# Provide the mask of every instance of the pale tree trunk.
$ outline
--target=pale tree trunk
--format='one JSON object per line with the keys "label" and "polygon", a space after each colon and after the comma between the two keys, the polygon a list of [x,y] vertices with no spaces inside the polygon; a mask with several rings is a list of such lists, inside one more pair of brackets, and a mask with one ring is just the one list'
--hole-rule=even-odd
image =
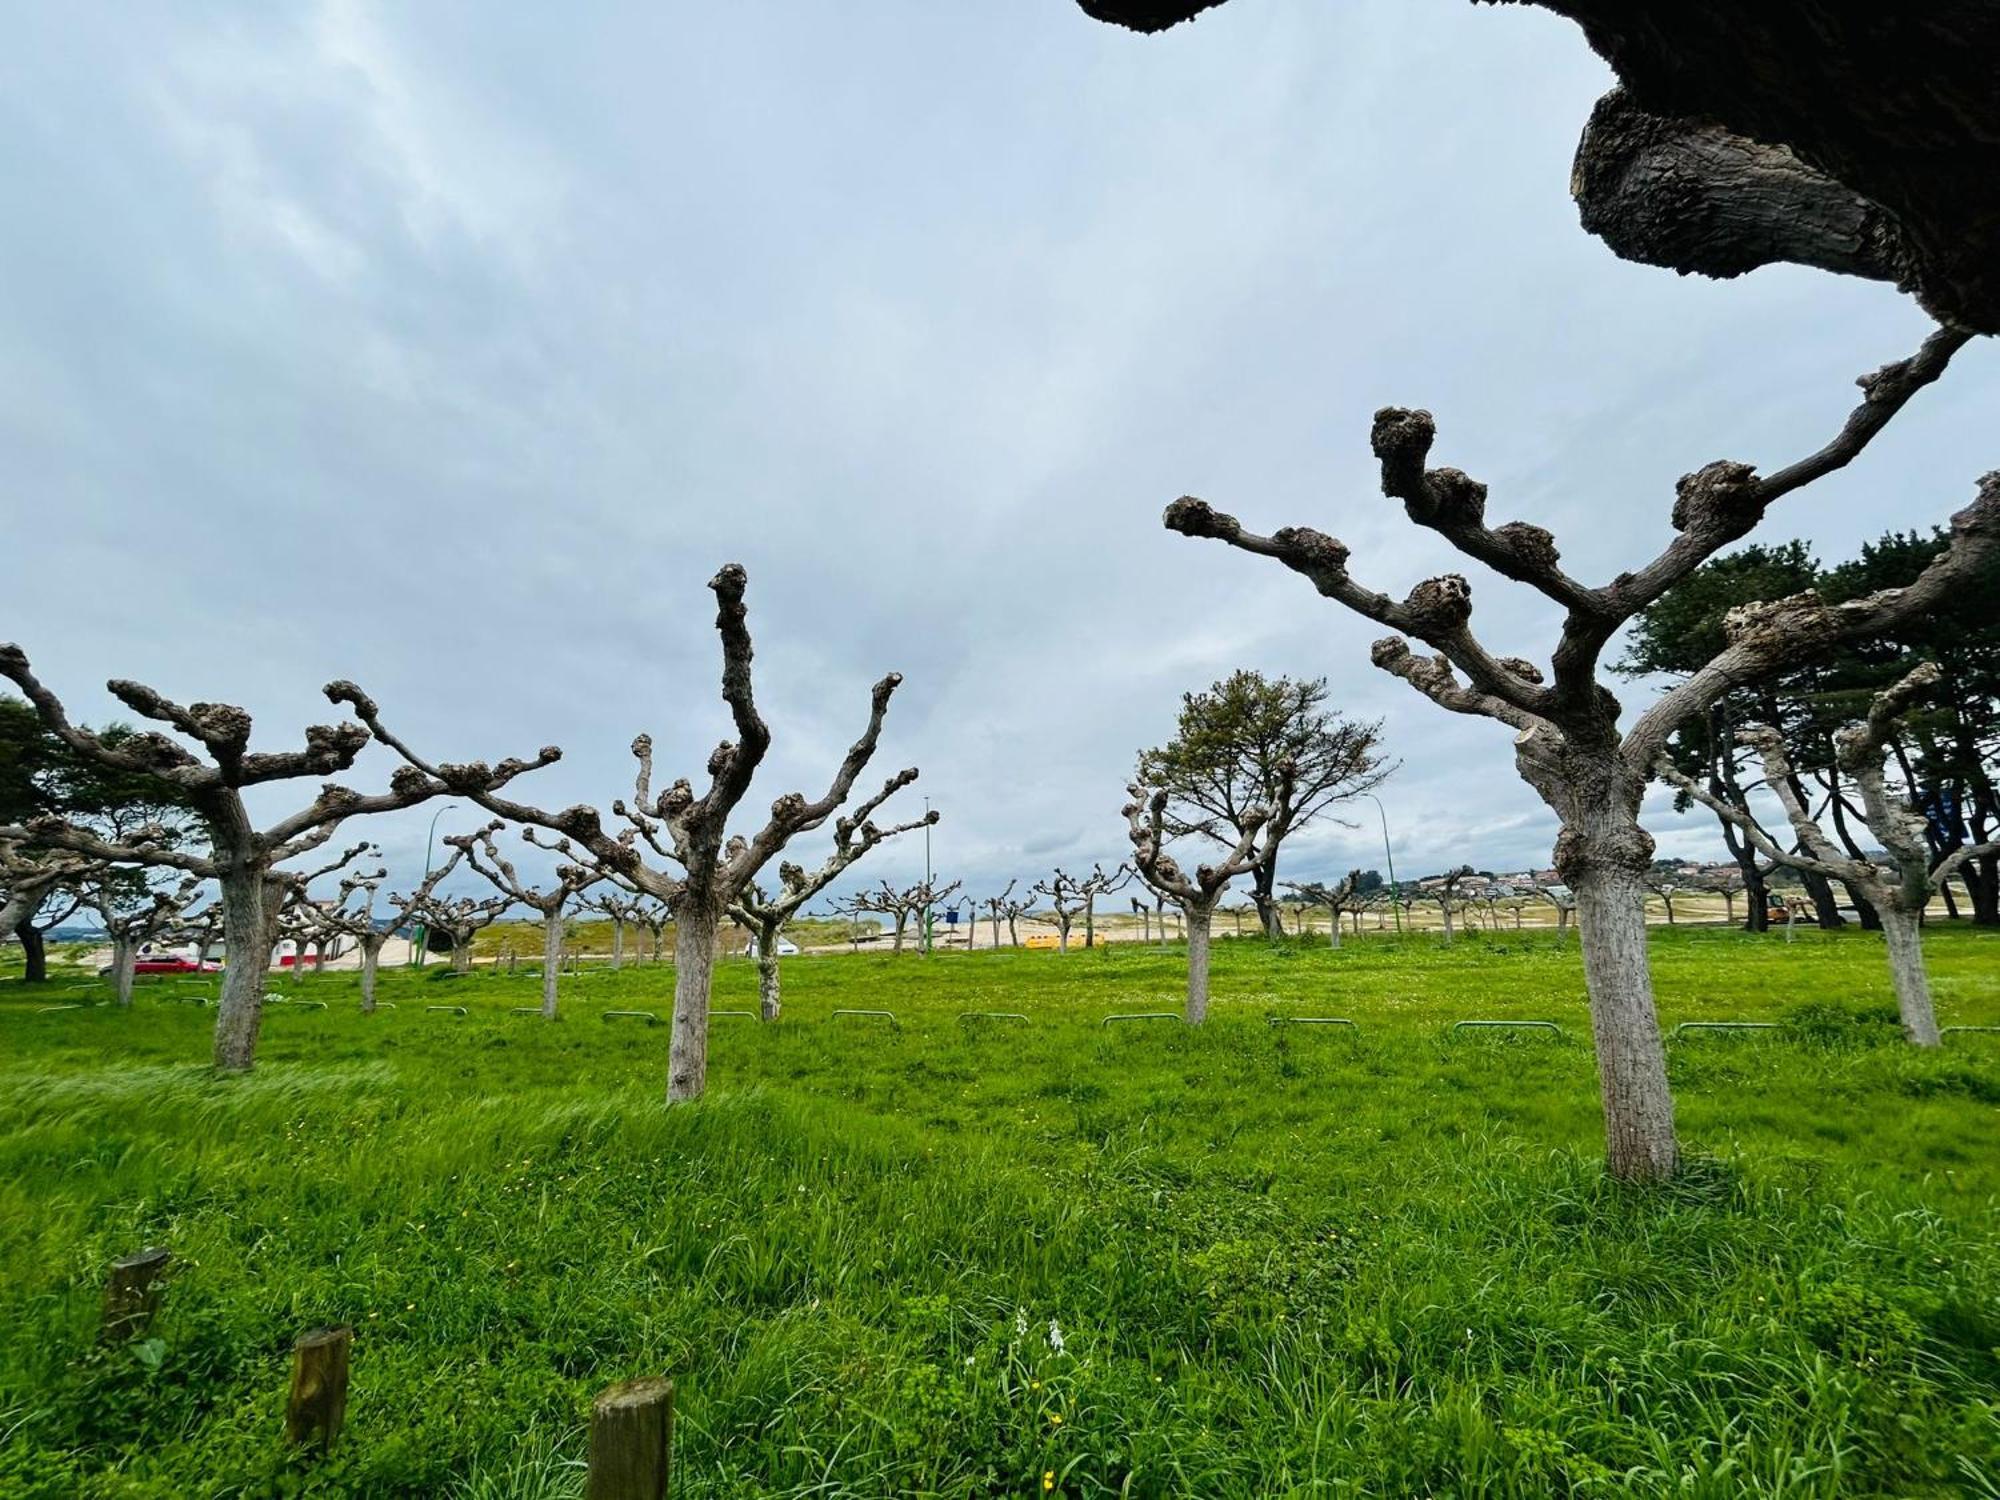
{"label": "pale tree trunk", "polygon": [[1007,918],[1007,922],[1010,945],[1015,948],[1021,947],[1017,929],[1017,918],[1011,914]]}
{"label": "pale tree trunk", "polygon": [[1735,922],[1734,909],[1735,892],[1726,890],[1721,893],[1725,902],[1726,916],[1726,923],[1733,926]]}
{"label": "pale tree trunk", "polygon": [[705,1090],[710,995],[718,934],[723,913],[719,906],[688,899],[677,913],[675,958],[676,968],[667,1096],[669,1104],[698,1099]]}
{"label": "pale tree trunk", "polygon": [[274,942],[271,920],[267,920],[267,903],[275,911],[276,901],[258,872],[231,871],[219,878],[225,949],[225,965],[218,1002],[212,1065],[220,1071],[249,1071],[253,1066],[260,1027],[268,965]]}
{"label": "pale tree trunk", "polygon": [[1342,942],[1341,919],[1341,914],[1338,909],[1329,908],[1330,914],[1330,947],[1335,950],[1339,950]]}
{"label": "pale tree trunk", "polygon": [[114,935],[112,941],[112,964],[117,1003],[121,1007],[129,1008],[132,1004],[136,955],[136,946],[130,935]]}
{"label": "pale tree trunk", "polygon": [[1883,902],[1879,914],[1887,945],[1892,981],[1905,1034],[1910,1043],[1925,1047],[1938,1047],[1941,1042],[1921,946],[1921,924],[1919,914]]}
{"label": "pale tree trunk", "polygon": [[560,909],[545,914],[541,1014],[545,1019],[553,1020],[557,1018],[559,974],[562,955],[563,923]]}
{"label": "pale tree trunk", "polygon": [[1210,946],[1212,907],[1184,906],[1183,910],[1188,943],[1188,977],[1184,1019],[1187,1024],[1196,1025],[1205,1022],[1209,1000]]}
{"label": "pale tree trunk", "polygon": [[1094,946],[1094,896],[1085,900],[1084,916],[1085,945],[1087,949]]}
{"label": "pale tree trunk", "polygon": [[[1639,870],[1610,851],[1592,851],[1588,833],[1572,860],[1579,929],[1588,991],[1607,1142],[1607,1160],[1612,1176],[1632,1181],[1658,1181],[1672,1176],[1678,1164],[1673,1108],[1663,1044],[1654,1007],[1647,944],[1644,884]],[[1614,843],[1628,843],[1623,830],[1613,831]],[[1634,825],[1629,831],[1650,844]]]}
{"label": "pale tree trunk", "polygon": [[1452,903],[1448,900],[1441,904],[1444,940],[1448,945],[1454,941],[1454,913]]}
{"label": "pale tree trunk", "polygon": [[775,951],[767,952],[760,947],[758,962],[758,969],[761,1019],[766,1022],[774,1022],[779,1018],[781,1007],[779,958]]}
{"label": "pale tree trunk", "polygon": [[1072,918],[1058,917],[1059,937],[1059,952],[1068,952]]}
{"label": "pale tree trunk", "polygon": [[379,936],[372,935],[359,938],[361,1009],[364,1014],[376,1013],[376,985],[380,954],[387,938],[387,933]]}
{"label": "pale tree trunk", "polygon": [[622,971],[625,937],[625,925],[623,919],[613,916],[613,940],[610,967],[613,972]]}
{"label": "pale tree trunk", "polygon": [[451,952],[451,967],[454,972],[462,974],[469,973],[471,968],[472,941],[469,937],[462,941],[454,939]]}
{"label": "pale tree trunk", "polygon": [[897,912],[895,916],[894,934],[892,952],[899,955],[904,951],[905,941],[905,931],[908,919],[908,913]]}

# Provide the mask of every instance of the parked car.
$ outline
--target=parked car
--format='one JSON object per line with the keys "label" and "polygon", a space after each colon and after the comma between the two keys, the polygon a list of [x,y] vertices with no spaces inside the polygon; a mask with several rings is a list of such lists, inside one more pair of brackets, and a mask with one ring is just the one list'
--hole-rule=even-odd
{"label": "parked car", "polygon": [[[219,972],[222,966],[213,962],[203,963],[178,955],[142,955],[134,962],[134,974],[139,976],[152,975],[187,975]],[[113,966],[105,963],[98,971],[100,977],[112,977]]]}
{"label": "parked car", "polygon": [[[801,952],[798,946],[788,938],[780,936],[777,942],[777,953],[781,956],[793,956]],[[745,955],[753,958],[758,956],[759,944],[753,936],[749,941]]]}

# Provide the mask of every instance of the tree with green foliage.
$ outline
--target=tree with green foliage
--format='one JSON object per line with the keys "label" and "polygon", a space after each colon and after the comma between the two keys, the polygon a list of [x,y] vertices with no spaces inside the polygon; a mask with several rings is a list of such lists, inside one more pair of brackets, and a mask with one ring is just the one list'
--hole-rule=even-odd
{"label": "tree with green foliage", "polygon": [[200,836],[184,842],[159,837],[154,827],[103,829],[67,810],[40,815],[18,825],[0,825],[0,838],[65,851],[107,863],[170,868],[217,881],[224,910],[226,964],[215,1024],[213,1061],[219,1071],[252,1069],[261,1026],[268,963],[292,880],[281,866],[328,843],[342,823],[352,818],[412,806],[440,795],[486,795],[560,755],[547,748],[535,760],[445,765],[435,775],[407,766],[395,772],[388,791],[368,796],[326,780],[306,807],[259,827],[243,795],[276,783],[328,777],[349,769],[370,739],[369,729],[355,722],[308,727],[303,748],[281,752],[251,752],[252,717],[240,707],[219,703],[178,704],[138,681],[112,680],[106,688],[133,712],[173,730],[181,739],[157,732],[100,735],[71,722],[59,697],[37,677],[20,646],[0,643],[0,673],[24,692],[45,728],[82,762],[148,790],[156,799],[186,808]]}
{"label": "tree with green foliage", "polygon": [[[1337,805],[1374,789],[1397,768],[1380,753],[1382,721],[1350,721],[1329,704],[1327,679],[1270,678],[1245,668],[1199,692],[1184,694],[1174,739],[1138,755],[1136,781],[1167,796],[1164,828],[1170,838],[1198,834],[1227,849],[1243,839],[1253,810],[1268,815],[1261,827],[1249,891],[1267,937],[1283,935],[1278,899],[1278,860],[1284,840]],[[1293,768],[1289,784],[1279,774],[1285,764]]]}
{"label": "tree with green foliage", "polygon": [[[1933,661],[1941,668],[1937,690],[1915,709],[1891,748],[1927,819],[1927,836],[1935,863],[1992,840],[2000,831],[1994,769],[2000,738],[2000,617],[1991,602],[2000,596],[2000,565],[1987,561],[1969,585],[1926,611],[1905,617],[1878,639],[1846,642],[1834,652],[1765,681],[1740,685],[1672,736],[1666,753],[1675,770],[1701,786],[1703,797],[1679,796],[1748,813],[1742,728],[1753,723],[1774,729],[1789,747],[1787,795],[1825,819],[1847,862],[1864,860],[1865,813],[1834,749],[1834,736],[1914,661]],[[1945,532],[1890,532],[1849,562],[1824,569],[1802,542],[1744,548],[1697,570],[1635,618],[1620,673],[1687,676],[1700,669],[1720,645],[1729,611],[1753,601],[1809,591],[1834,604],[1912,584],[1949,544]],[[1723,836],[1750,898],[1746,924],[1753,932],[1765,926],[1770,865],[1760,864],[1736,817],[1719,815]],[[1988,853],[1953,862],[1977,923],[2000,923],[2000,860]],[[1825,861],[1809,860],[1797,874],[1822,926],[1838,925]],[[1878,908],[1842,879],[1865,926],[1878,926]],[[1788,852],[1806,853],[1806,845],[1793,836]],[[1955,906],[1948,882],[1942,894]]]}
{"label": "tree with green foliage", "polygon": [[[190,820],[185,798],[149,779],[103,765],[75,750],[45,724],[33,706],[13,697],[0,697],[0,825],[21,829],[35,820],[53,818],[85,827],[104,839],[116,840],[150,828],[156,839],[172,842],[184,837]],[[0,934],[11,932],[23,946],[25,982],[46,981],[46,934],[107,891],[102,877],[86,890],[83,877],[103,874],[96,860],[16,839],[0,865],[0,907],[6,908]],[[105,744],[115,746],[133,737],[129,726],[113,724],[95,734]],[[138,899],[132,880],[112,881],[122,896]]]}

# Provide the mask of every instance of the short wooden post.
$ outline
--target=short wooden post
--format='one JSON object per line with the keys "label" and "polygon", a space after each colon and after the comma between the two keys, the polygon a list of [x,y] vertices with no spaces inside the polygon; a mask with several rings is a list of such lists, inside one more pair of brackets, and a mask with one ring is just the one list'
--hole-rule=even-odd
{"label": "short wooden post", "polygon": [[295,1343],[293,1372],[286,1412],[286,1438],[294,1445],[312,1445],[322,1450],[331,1449],[343,1426],[347,1398],[352,1328],[318,1328],[301,1335]]}
{"label": "short wooden post", "polygon": [[606,1388],[595,1397],[591,1415],[586,1500],[663,1500],[668,1493],[671,1463],[674,1388],[671,1379],[655,1377],[618,1383]]}
{"label": "short wooden post", "polygon": [[107,1343],[130,1339],[144,1332],[157,1310],[160,1289],[172,1255],[166,1248],[152,1247],[115,1261],[111,1265],[104,1292],[100,1336]]}

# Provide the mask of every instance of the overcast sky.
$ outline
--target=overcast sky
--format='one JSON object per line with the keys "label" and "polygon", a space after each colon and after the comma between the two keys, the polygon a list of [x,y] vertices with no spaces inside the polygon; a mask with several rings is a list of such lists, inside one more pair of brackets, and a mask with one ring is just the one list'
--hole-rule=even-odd
{"label": "overcast sky", "polygon": [[[1239,667],[1326,677],[1351,713],[1380,718],[1403,769],[1383,792],[1405,878],[1463,860],[1499,869],[1546,864],[1554,824],[1512,769],[1508,730],[1448,715],[1367,664],[1374,628],[1273,564],[1164,532],[1163,503],[1194,492],[1258,527],[1309,523],[1348,541],[1357,577],[1392,593],[1462,562],[1378,495],[1367,430],[1378,405],[1423,405],[1438,414],[1437,457],[1489,483],[1491,515],[1552,528],[1574,573],[1607,578],[1663,545],[1675,477],[1722,456],[1773,467],[1822,444],[1853,402],[1852,378],[1916,347],[1926,320],[1889,288],[1784,269],[1717,284],[1623,263],[1578,228],[1566,181],[1577,132],[1610,76],[1572,27],[1540,11],[1442,0],[1243,0],[1157,39],[1094,25],[1068,0],[687,0],[643,6],[175,4],[14,6],[0,53],[0,537],[0,625],[84,719],[113,718],[107,676],[251,708],[267,748],[330,716],[318,685],[351,675],[420,748],[461,760],[564,746],[565,760],[517,789],[547,807],[629,791],[631,735],[650,730],[667,773],[693,775],[726,728],[707,580],[725,560],[748,567],[760,699],[777,739],[748,807],[822,785],[885,670],[904,673],[878,765],[923,767],[905,811],[938,806],[937,867],[981,889],[1126,852],[1118,809],[1135,750],[1169,734],[1180,695]],[[1833,560],[1887,527],[1936,523],[1970,499],[2000,386],[2000,355],[1984,340],[1848,471],[1785,503],[1759,539],[1805,536]],[[1554,626],[1536,597],[1472,566],[1478,627],[1493,648],[1546,661]],[[1381,863],[1373,807],[1365,825],[1300,838],[1293,875]],[[401,877],[421,867],[428,810],[370,824]],[[1647,819],[1670,854],[1720,854],[1708,820],[1676,820],[1660,799]],[[875,876],[921,871],[921,841],[870,860]],[[372,751],[350,781],[377,787],[391,767]]]}

